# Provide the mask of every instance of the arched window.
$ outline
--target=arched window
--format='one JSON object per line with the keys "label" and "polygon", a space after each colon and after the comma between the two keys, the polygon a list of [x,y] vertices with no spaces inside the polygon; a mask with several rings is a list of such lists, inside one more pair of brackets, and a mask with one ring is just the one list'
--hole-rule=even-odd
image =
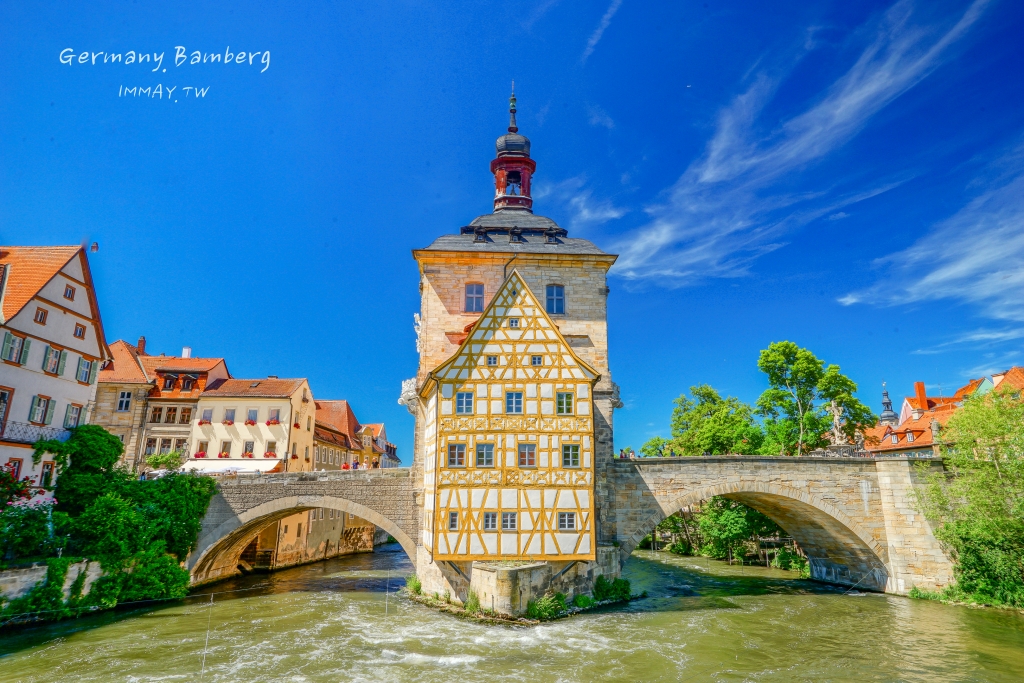
{"label": "arched window", "polygon": [[565,303],[564,286],[560,285],[552,284],[546,286],[546,311],[550,314],[565,314]]}

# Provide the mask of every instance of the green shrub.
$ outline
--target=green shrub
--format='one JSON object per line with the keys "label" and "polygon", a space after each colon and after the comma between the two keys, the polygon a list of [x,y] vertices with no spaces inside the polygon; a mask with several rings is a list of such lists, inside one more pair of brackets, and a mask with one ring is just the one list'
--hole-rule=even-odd
{"label": "green shrub", "polygon": [[943,599],[942,593],[922,590],[915,586],[908,592],[908,597],[916,599],[931,600],[939,601]]}
{"label": "green shrub", "polygon": [[450,604],[451,602],[451,594],[449,590],[445,590],[443,594],[443,601],[446,603]]}
{"label": "green shrub", "polygon": [[410,592],[417,595],[421,594],[422,588],[421,582],[416,574],[410,574],[406,579],[406,586]]}
{"label": "green shrub", "polygon": [[567,610],[567,606],[565,601],[566,595],[558,592],[554,594],[548,594],[535,601],[529,601],[527,608],[527,617],[531,619],[542,620],[548,620],[556,617]]}
{"label": "green shrub", "polygon": [[573,602],[574,606],[581,609],[587,609],[591,607],[595,604],[595,600],[585,594],[578,594],[574,597]]}
{"label": "green shrub", "polygon": [[621,578],[617,578],[610,582],[602,575],[598,577],[595,583],[593,593],[594,599],[598,602],[609,601],[622,601],[629,600],[631,593],[630,581]]}
{"label": "green shrub", "polygon": [[474,590],[470,590],[467,597],[464,607],[467,612],[474,614],[480,611],[480,602],[478,596]]}
{"label": "green shrub", "polygon": [[794,571],[801,571],[801,578],[809,578],[809,564],[806,558],[791,550],[787,547],[782,547],[771,561],[771,566],[780,569]]}

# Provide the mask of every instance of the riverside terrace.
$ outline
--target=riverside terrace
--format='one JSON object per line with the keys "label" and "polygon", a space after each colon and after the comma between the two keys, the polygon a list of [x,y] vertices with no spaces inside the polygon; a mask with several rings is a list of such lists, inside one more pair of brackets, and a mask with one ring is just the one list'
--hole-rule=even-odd
{"label": "riverside terrace", "polygon": [[[637,544],[659,521],[685,507],[719,494],[765,512],[785,529],[808,555],[813,579],[872,591],[905,594],[912,588],[939,590],[952,580],[951,566],[925,518],[913,508],[913,489],[927,473],[942,470],[941,458],[711,456],[610,461],[601,468],[598,502],[599,536],[604,554],[621,567]],[[421,481],[413,467],[377,470],[229,476],[221,477],[219,491],[210,504],[196,547],[187,564],[195,585],[236,575],[239,557],[247,541],[264,526],[292,514],[312,508],[333,508],[367,519],[392,535],[414,561],[418,553],[427,552],[420,543],[424,505]],[[439,563],[467,593],[476,574],[472,564]],[[595,579],[595,573],[610,573],[599,562],[574,562],[577,574]],[[913,465],[924,462],[924,473]],[[523,595],[523,604],[534,596]]]}

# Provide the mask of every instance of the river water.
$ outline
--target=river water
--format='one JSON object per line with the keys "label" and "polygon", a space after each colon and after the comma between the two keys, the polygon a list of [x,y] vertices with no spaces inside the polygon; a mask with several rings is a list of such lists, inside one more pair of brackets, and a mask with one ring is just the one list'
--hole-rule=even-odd
{"label": "river water", "polygon": [[0,681],[106,681],[287,681],[295,683],[349,681],[545,681],[558,682],[623,681],[814,681],[1015,682],[1024,680],[1024,617],[1014,613],[955,607],[882,595],[846,595],[842,590],[797,579],[793,573],[638,551],[624,569],[636,592],[647,590],[650,597],[619,607],[534,627],[486,626],[438,613],[393,594],[412,567],[396,543],[375,552],[217,584],[202,592],[217,592],[211,609],[208,594],[182,602],[94,616],[76,621],[0,634]]}

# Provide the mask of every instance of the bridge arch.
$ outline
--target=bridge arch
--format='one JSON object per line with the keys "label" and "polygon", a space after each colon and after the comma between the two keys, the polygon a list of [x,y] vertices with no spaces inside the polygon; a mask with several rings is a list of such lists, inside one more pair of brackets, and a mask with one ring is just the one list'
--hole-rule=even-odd
{"label": "bridge arch", "polygon": [[686,507],[715,496],[720,496],[748,505],[769,517],[793,537],[808,556],[812,579],[884,592],[890,575],[888,550],[866,529],[830,502],[806,491],[771,482],[738,480],[684,491],[676,495],[659,496],[659,510],[649,516],[620,544],[621,559],[624,563],[643,538],[667,517]]}
{"label": "bridge arch", "polygon": [[274,498],[231,516],[209,530],[204,529],[186,565],[192,578],[193,585],[221,579],[237,574],[237,567],[241,553],[254,536],[269,525],[295,514],[318,508],[332,509],[348,513],[366,520],[388,532],[400,545],[414,563],[416,558],[416,543],[397,523],[369,507],[341,497],[328,495],[288,495]]}

